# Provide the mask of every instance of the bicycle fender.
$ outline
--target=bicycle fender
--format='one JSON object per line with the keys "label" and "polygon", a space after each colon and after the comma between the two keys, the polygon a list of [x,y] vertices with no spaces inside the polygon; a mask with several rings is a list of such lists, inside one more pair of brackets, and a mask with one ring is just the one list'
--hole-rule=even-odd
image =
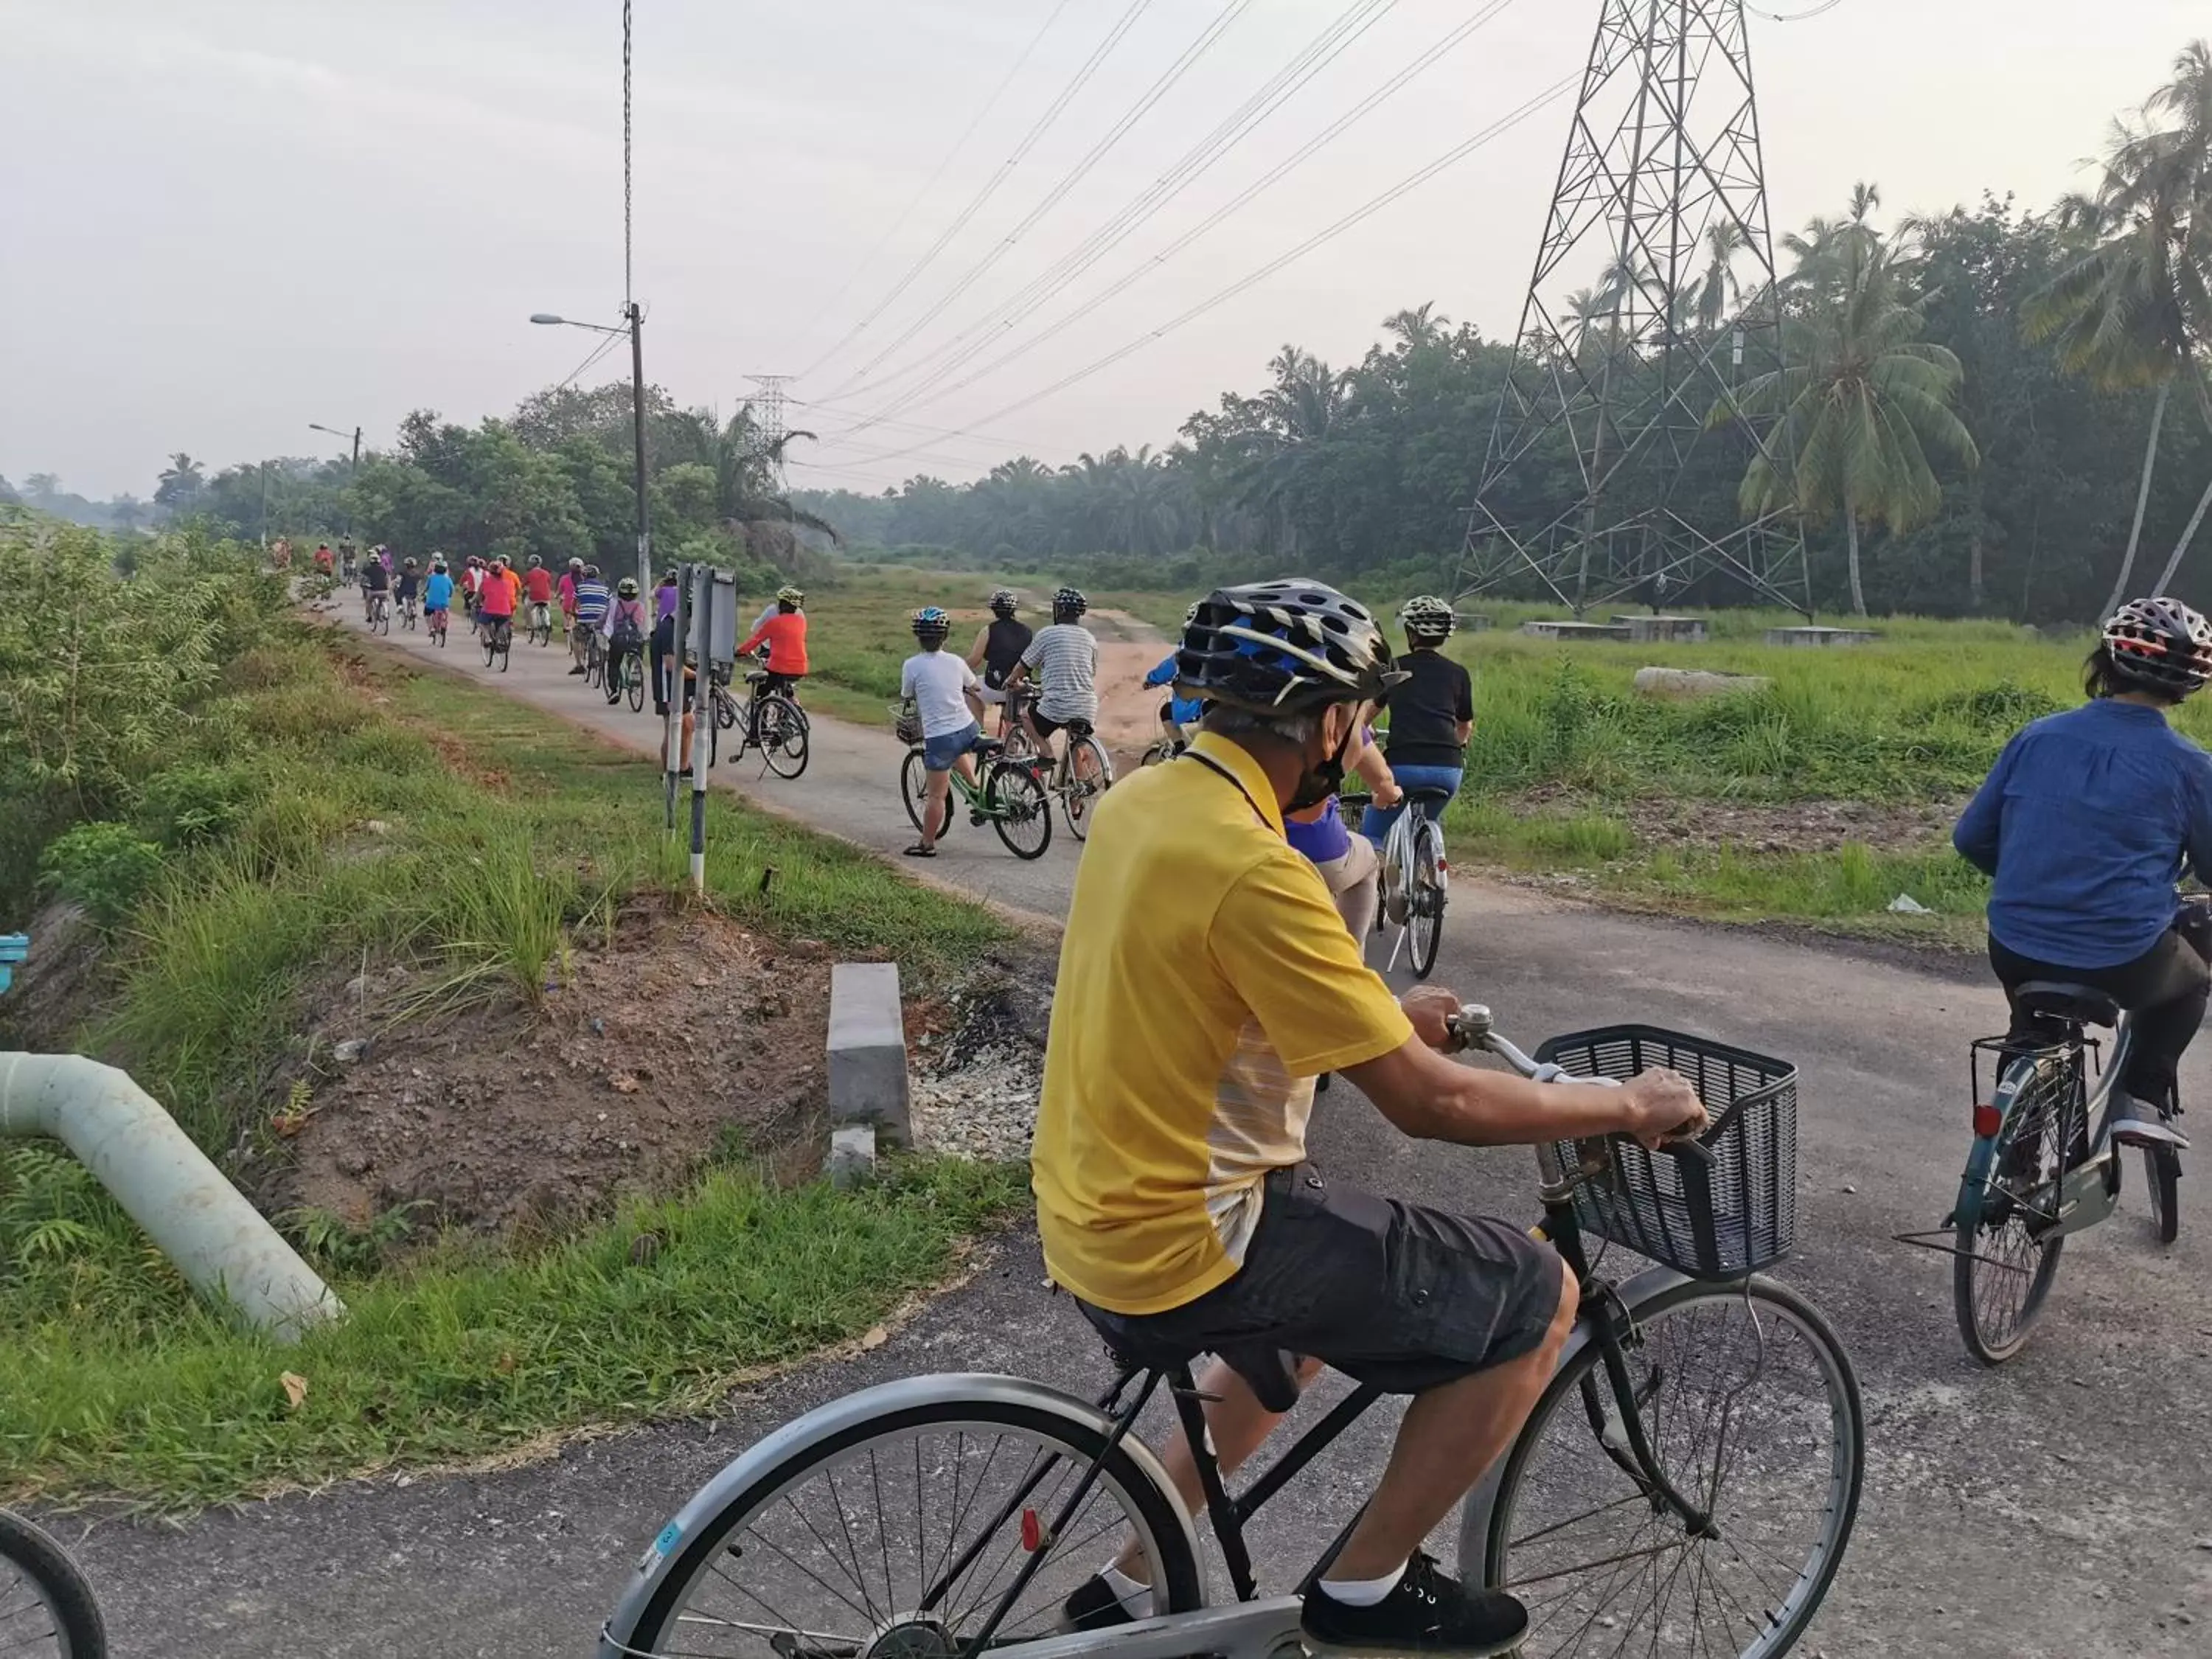
{"label": "bicycle fender", "polygon": [[[1023,1378],[988,1374],[939,1374],[896,1380],[844,1396],[789,1422],[750,1447],[706,1483],[652,1540],[605,1627],[598,1650],[601,1659],[623,1659],[644,1611],[670,1577],[685,1540],[708,1526],[730,1505],[786,1462],[870,1420],[921,1406],[963,1401],[986,1401],[1033,1409],[1105,1436],[1112,1431],[1112,1419],[1085,1401]],[[1133,1432],[1120,1443],[1141,1474],[1155,1486],[1179,1522],[1194,1559],[1203,1560],[1190,1517],[1161,1464],[1148,1447]]]}
{"label": "bicycle fender", "polygon": [[[1465,1499],[1462,1512],[1458,1563],[1462,1581],[1474,1586],[1487,1584],[1487,1541],[1492,1515],[1512,1447],[1509,1444]],[[1632,1315],[1652,1297],[1691,1281],[1689,1276],[1668,1267],[1656,1266],[1643,1270],[1616,1288],[1616,1294]],[[1559,1370],[1564,1370],[1593,1340],[1589,1324],[1578,1321],[1562,1352]]]}

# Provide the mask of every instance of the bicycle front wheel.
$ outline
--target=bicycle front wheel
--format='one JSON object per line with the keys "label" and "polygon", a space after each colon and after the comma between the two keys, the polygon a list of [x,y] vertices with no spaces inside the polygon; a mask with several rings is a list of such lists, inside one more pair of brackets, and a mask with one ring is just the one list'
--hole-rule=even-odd
{"label": "bicycle front wheel", "polygon": [[[686,1536],[661,1586],[621,1639],[624,1653],[705,1659],[962,1659],[1028,1565],[1036,1569],[992,1632],[992,1645],[1038,1639],[1061,1628],[1064,1602],[1125,1537],[1133,1538],[1149,1565],[1153,1596],[1146,1617],[1195,1610],[1203,1601],[1197,1565],[1172,1505],[1122,1447],[1105,1455],[1105,1437],[1086,1425],[1033,1407],[979,1397],[885,1410],[773,1467]],[[1098,1476],[1079,1503],[1075,1494],[1095,1462]]]}
{"label": "bicycle front wheel", "polygon": [[1043,786],[1030,766],[1001,764],[993,768],[987,786],[984,807],[1004,845],[1020,860],[1032,860],[1042,856],[1049,846],[1052,831],[1051,800]]}
{"label": "bicycle front wheel", "polygon": [[106,1650],[102,1620],[89,1585],[62,1547],[46,1533],[20,1517],[0,1510],[0,1653],[32,1659],[104,1659]]}
{"label": "bicycle front wheel", "polygon": [[2057,1053],[2012,1060],[1998,1093],[2010,1092],[2013,1104],[1987,1155],[1986,1170],[1979,1185],[1965,1182],[1954,1221],[1954,1316],[1967,1350],[1984,1364],[1996,1365],[2011,1358],[2024,1346],[2055,1279],[2065,1240],[2047,1237],[2073,1140],[2079,1063]]}
{"label": "bicycle front wheel", "polygon": [[[901,795],[908,815],[918,834],[923,830],[927,809],[928,775],[922,747],[918,745],[909,750],[901,765]],[[958,795],[948,783],[945,824],[938,831],[937,841],[944,841],[957,817]]]}
{"label": "bicycle front wheel", "polygon": [[780,777],[793,781],[805,772],[810,757],[810,728],[805,712],[781,698],[772,699],[762,721],[761,744],[768,767]]}
{"label": "bicycle front wheel", "polygon": [[1086,837],[1090,821],[1097,800],[1113,783],[1112,764],[1104,748],[1094,736],[1071,740],[1065,763],[1065,781],[1058,792],[1069,832],[1080,841]]}
{"label": "bicycle front wheel", "polygon": [[1462,1535],[1462,1571],[1522,1597],[1531,1616],[1524,1654],[1581,1653],[1594,1637],[1607,1653],[1656,1651],[1772,1659],[1788,1650],[1812,1620],[1839,1565],[1855,1521],[1863,1474],[1864,1428],[1860,1392],[1845,1353],[1820,1314],[1790,1288],[1756,1276],[1741,1284],[1689,1282],[1662,1291],[1632,1310],[1636,1336],[1624,1352],[1632,1399],[1656,1462],[1677,1492],[1711,1516],[1711,1527],[1695,1534],[1669,1506],[1655,1506],[1626,1442],[1620,1407],[1595,1342],[1584,1346],[1551,1381],[1509,1455],[1482,1538]]}

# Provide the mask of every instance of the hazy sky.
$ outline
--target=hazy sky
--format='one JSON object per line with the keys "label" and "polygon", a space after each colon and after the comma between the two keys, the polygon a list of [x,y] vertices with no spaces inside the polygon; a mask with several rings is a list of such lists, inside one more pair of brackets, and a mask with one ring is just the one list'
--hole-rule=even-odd
{"label": "hazy sky", "polygon": [[[421,405],[472,421],[570,373],[594,343],[580,331],[530,326],[538,309],[613,322],[622,300],[619,0],[0,0],[0,474],[52,471],[82,493],[148,492],[167,452],[181,447],[212,464],[326,449],[307,423],[365,427],[372,446]],[[647,307],[647,373],[682,400],[733,409],[753,373],[805,374],[793,395],[837,404],[793,412],[829,439],[925,378],[886,378],[965,332],[1097,231],[1348,9],[1334,0],[637,0],[636,292]],[[1011,409],[1240,280],[1581,68],[1599,0],[1515,0],[1311,160],[1170,259],[1157,256],[1486,5],[1475,0],[1367,0],[1372,23],[1279,110],[1073,284],[1010,329],[971,369],[1071,312],[1074,325],[981,380],[817,447],[793,482],[877,489],[920,470],[964,477],[1022,448],[1053,464],[1118,441],[1164,443],[1224,387],[1253,387],[1283,342],[1354,361],[1389,312],[1425,301],[1499,336],[1515,325],[1570,113],[1556,102],[1333,242],[1080,383]],[[1784,228],[1840,205],[1856,179],[1879,180],[1890,210],[1936,210],[1993,188],[2039,205],[2072,185],[2113,114],[2150,92],[2185,39],[2212,24],[2201,0],[1844,0],[1809,21],[1753,24],[1774,217]],[[1129,28],[981,210],[893,306],[818,366],[1003,166],[1097,47],[1133,9]],[[1054,207],[1033,210],[1219,19],[1214,42]],[[848,382],[997,250],[996,264],[866,379]],[[886,244],[885,238],[971,122],[975,131]],[[1097,306],[1085,298],[1136,270],[1142,278]],[[626,356],[591,369],[584,385],[627,372]],[[1764,11],[1802,12],[1820,0],[1771,0]]]}

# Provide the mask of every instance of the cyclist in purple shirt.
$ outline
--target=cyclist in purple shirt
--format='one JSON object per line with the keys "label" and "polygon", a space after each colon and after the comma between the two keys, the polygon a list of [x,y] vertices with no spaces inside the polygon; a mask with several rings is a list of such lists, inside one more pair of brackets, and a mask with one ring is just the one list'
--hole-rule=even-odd
{"label": "cyclist in purple shirt", "polygon": [[2027,981],[2078,982],[2106,992],[2132,1013],[2132,1042],[2112,1104],[2113,1138],[2132,1144],[2185,1144],[2154,1108],[2173,1098],[2179,1062],[2212,1003],[2211,941],[2180,915],[2175,888],[2185,862],[2202,879],[2212,876],[2212,757],[2169,726],[2166,712],[2212,681],[2212,623],[2175,599],[2159,598],[2130,602],[2112,618],[2087,665],[2085,706],[2035,721],[2014,737],[1954,830],[1956,850],[1993,878],[1988,915],[1990,962],[2010,997]]}
{"label": "cyclist in purple shirt", "polygon": [[[1374,927],[1379,897],[1380,860],[1371,841],[1352,834],[1343,821],[1337,796],[1332,795],[1318,807],[1285,816],[1286,841],[1318,867],[1352,937],[1363,948]],[[1401,793],[1382,750],[1375,744],[1372,728],[1363,722],[1345,757],[1346,769],[1365,781],[1376,806],[1395,806]]]}

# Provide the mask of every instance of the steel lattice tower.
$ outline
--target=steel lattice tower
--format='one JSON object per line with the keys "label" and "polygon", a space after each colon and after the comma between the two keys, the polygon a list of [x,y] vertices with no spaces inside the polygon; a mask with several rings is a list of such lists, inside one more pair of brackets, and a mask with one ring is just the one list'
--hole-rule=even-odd
{"label": "steel lattice tower", "polygon": [[[1734,513],[1734,486],[1763,434],[1737,404],[1738,389],[1780,365],[1781,314],[1743,0],[1604,0],[1469,524],[1458,583],[1462,593],[1537,586],[1576,613],[1634,594],[1657,604],[1705,574],[1727,574],[1762,599],[1810,612],[1802,532],[1794,518],[1780,514],[1747,526]],[[1692,465],[1711,469],[1704,496],[1724,473],[1729,511],[1724,522],[1696,523],[1677,509],[1678,488]],[[1555,469],[1571,450],[1577,498],[1562,510]],[[1571,281],[1591,284],[1571,296],[1560,291]]]}
{"label": "steel lattice tower", "polygon": [[750,401],[755,408],[763,438],[770,447],[775,484],[779,495],[789,493],[785,465],[778,444],[787,434],[787,387],[793,376],[781,374],[755,374],[745,377],[762,389]]}

